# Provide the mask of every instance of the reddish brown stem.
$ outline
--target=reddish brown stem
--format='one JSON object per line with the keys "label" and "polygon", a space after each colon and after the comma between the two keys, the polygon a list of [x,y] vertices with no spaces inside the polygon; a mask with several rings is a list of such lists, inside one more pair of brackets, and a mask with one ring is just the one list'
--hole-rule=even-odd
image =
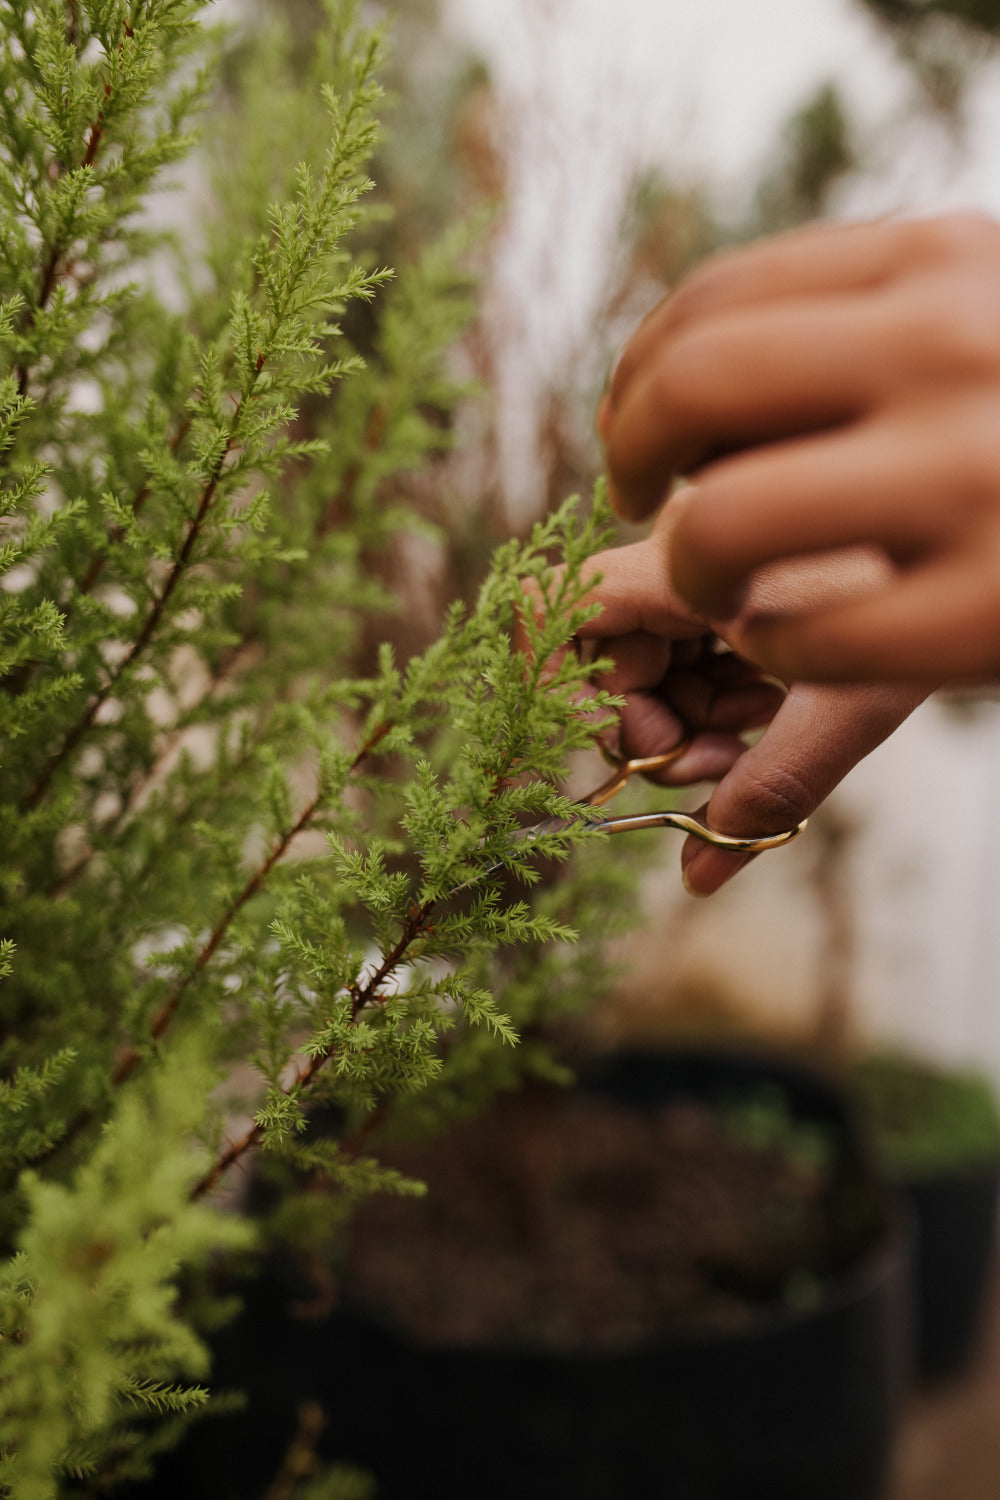
{"label": "reddish brown stem", "polygon": [[220,458],[201,495],[196,515],[189,525],[182,548],[171,569],[163,588],[153,604],[138,636],[123,659],[110,675],[104,686],[91,700],[81,717],[68,733],[59,749],[53,754],[20,804],[20,811],[24,813],[33,809],[45,794],[57,772],[70,756],[94,723],[101,708],[108,701],[118,684],[148,645],[183,574],[212,504],[225,461],[236,439],[231,435]]}
{"label": "reddish brown stem", "polygon": [[[251,876],[241,891],[218,922],[199,952],[193,965],[176,986],[155,1016],[150,1029],[150,1036],[153,1041],[160,1040],[169,1027],[185,993],[215,955],[238,914],[246,904],[261,888],[271,871],[287,851],[292,842],[308,827],[316,813],[322,795],[318,793],[305,808],[293,826],[278,839],[268,856]],[[133,1073],[141,1060],[141,1054],[136,1047],[129,1047],[120,1057],[112,1079],[114,1085],[119,1087]],[[386,723],[377,728],[357,753],[349,768],[352,773],[368,758],[390,731],[392,724]]]}
{"label": "reddish brown stem", "polygon": [[[283,856],[292,842],[308,825],[315,814],[319,800],[318,796],[308,804],[293,827],[280,838],[261,866],[256,870],[225,914],[220,920],[199,952],[192,967],[176,986],[155,1016],[150,1029],[150,1038],[155,1041],[160,1040],[168,1028],[185,993],[211,960],[239,912],[260,888],[274,866]],[[112,1078],[113,1085],[118,1086],[126,1081],[141,1061],[141,1055],[136,1048],[129,1047],[121,1057]]]}
{"label": "reddish brown stem", "polygon": [[[190,1201],[196,1201],[212,1190],[227,1171],[258,1145],[263,1140],[264,1128],[255,1122],[238,1141],[229,1144],[219,1155],[211,1167],[190,1191]],[[283,1091],[287,1095],[308,1087],[312,1080],[335,1054],[332,1050],[309,1059],[299,1070]]]}
{"label": "reddish brown stem", "polygon": [[[374,974],[362,985],[355,984],[350,991],[352,999],[350,1024],[354,1025],[363,1008],[379,1000],[379,987],[395,968],[423,929],[424,925],[434,906],[432,901],[412,911],[405,924],[399,941]],[[196,1183],[190,1194],[192,1201],[196,1201],[214,1188],[229,1169],[260,1144],[264,1134],[264,1128],[256,1122],[238,1141],[228,1144],[205,1175]],[[282,1091],[286,1098],[307,1088],[322,1069],[338,1054],[336,1048],[331,1048],[306,1060]]]}
{"label": "reddish brown stem", "polygon": [[[229,1169],[260,1144],[264,1134],[264,1127],[255,1123],[235,1142],[229,1142],[210,1168],[191,1190],[190,1199],[195,1202],[213,1189]],[[307,1087],[324,1067],[337,1054],[335,1048],[307,1060],[283,1091],[286,1096]],[[341,1143],[343,1157],[352,1158],[385,1115],[384,1106],[380,1106],[373,1114],[352,1136]]]}
{"label": "reddish brown stem", "polygon": [[350,990],[352,1001],[351,1019],[355,1020],[360,1012],[375,996],[380,986],[393,972],[416,938],[424,928],[436,905],[436,901],[427,901],[422,906],[412,906],[405,922],[399,939],[389,954],[385,955],[377,971],[362,985],[355,983]]}
{"label": "reddish brown stem", "polygon": [[[257,891],[294,838],[306,828],[318,805],[319,798],[314,798],[291,830],[280,838],[263,864],[250,878],[240,894],[219,922],[200,952],[191,971],[182,979],[154,1018],[150,1034],[152,1039],[159,1040],[168,1028],[185,992],[216,951],[237,913]],[[142,1061],[142,1053],[133,1045],[127,1045],[120,1054],[111,1080],[114,1087],[119,1087],[129,1079]],[[58,1142],[37,1160],[42,1161],[71,1145],[94,1120],[94,1111],[88,1110],[78,1115]],[[392,723],[387,721],[377,727],[357,752],[349,769],[353,774],[392,730]],[[252,1129],[242,1143],[224,1153],[228,1157],[235,1152],[218,1171],[218,1176],[255,1144],[261,1132]]]}
{"label": "reddish brown stem", "polygon": [[[431,900],[412,907],[404,923],[399,939],[372,975],[362,983],[357,980],[348,990],[351,1000],[350,1025],[354,1025],[363,1010],[380,999],[380,987],[391,975],[414,943],[426,929],[437,903]],[[195,1185],[190,1193],[193,1202],[212,1190],[227,1171],[261,1143],[265,1128],[255,1123],[239,1141],[228,1144],[209,1170]],[[286,1098],[307,1088],[323,1067],[337,1055],[337,1049],[331,1048],[308,1059],[282,1091]],[[506,776],[497,777],[495,793],[506,783]]]}
{"label": "reddish brown stem", "polygon": [[197,1201],[213,1189],[225,1173],[251,1150],[258,1145],[263,1135],[263,1128],[255,1123],[237,1142],[231,1143],[220,1153],[212,1167],[192,1188],[189,1195],[191,1202]]}
{"label": "reddish brown stem", "polygon": [[[95,554],[82,578],[75,588],[75,594],[88,594],[95,584],[108,560],[108,555],[106,551]],[[133,516],[139,516],[152,491],[152,487],[148,479],[139,489],[134,496],[130,507]],[[183,420],[170,444],[170,453],[175,456],[191,427],[190,417]],[[109,528],[107,535],[109,545],[114,545],[120,542],[125,535],[124,528],[118,524]],[[63,615],[69,614],[67,609]]]}
{"label": "reddish brown stem", "polygon": [[[42,272],[42,276],[34,306],[29,308],[25,315],[23,327],[26,333],[36,326],[38,314],[46,308],[58,279],[60,264],[68,248],[65,242],[57,240],[51,247]],[[94,164],[103,136],[104,113],[103,108],[88,131],[87,142],[81,164],[83,168]],[[30,379],[30,369],[25,363],[16,366],[18,394],[23,397],[26,393]],[[60,163],[57,167],[57,175],[62,176],[63,167]],[[110,96],[110,85],[105,84],[105,96]],[[131,28],[126,28],[127,34],[131,35]]]}

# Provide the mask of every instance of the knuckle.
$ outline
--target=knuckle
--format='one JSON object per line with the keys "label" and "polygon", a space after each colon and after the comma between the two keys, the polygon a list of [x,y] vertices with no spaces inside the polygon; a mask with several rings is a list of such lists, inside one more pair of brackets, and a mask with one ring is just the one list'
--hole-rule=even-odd
{"label": "knuckle", "polygon": [[992,252],[1000,255],[1000,223],[982,210],[968,209],[950,212],[915,222],[914,228],[925,251],[933,260],[949,264]]}
{"label": "knuckle", "polygon": [[938,380],[942,375],[951,380],[1000,381],[1000,303],[995,290],[980,277],[947,277],[934,286],[922,289],[921,297],[913,299],[905,316],[900,352],[911,362],[911,369],[920,370]]}
{"label": "knuckle", "polygon": [[672,328],[679,330],[686,325],[699,320],[716,306],[720,298],[726,295],[732,279],[732,270],[728,257],[722,252],[717,252],[684,278],[670,295],[670,320]]}
{"label": "knuckle", "polygon": [[715,486],[710,493],[699,485],[693,499],[685,505],[672,538],[671,584],[686,604],[706,618],[731,615],[737,607],[736,593],[743,580],[744,568],[734,544],[733,525],[733,510],[726,492]]}
{"label": "knuckle", "polygon": [[725,491],[718,485],[709,486],[699,484],[677,521],[672,543],[674,553],[682,553],[704,564],[718,564],[730,557],[732,538],[731,511]]}

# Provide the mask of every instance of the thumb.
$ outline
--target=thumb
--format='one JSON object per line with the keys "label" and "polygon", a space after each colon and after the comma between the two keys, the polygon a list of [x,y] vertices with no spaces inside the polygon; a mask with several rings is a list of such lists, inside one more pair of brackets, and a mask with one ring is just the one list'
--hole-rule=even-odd
{"label": "thumb", "polygon": [[[886,739],[926,696],[926,689],[911,685],[839,685],[801,684],[793,686],[763,736],[740,756],[715,789],[705,811],[710,828],[740,837],[768,835],[791,829],[813,813],[853,766]],[[685,885],[692,895],[707,896],[716,891],[754,856],[733,854],[689,837],[681,852],[681,865]]]}

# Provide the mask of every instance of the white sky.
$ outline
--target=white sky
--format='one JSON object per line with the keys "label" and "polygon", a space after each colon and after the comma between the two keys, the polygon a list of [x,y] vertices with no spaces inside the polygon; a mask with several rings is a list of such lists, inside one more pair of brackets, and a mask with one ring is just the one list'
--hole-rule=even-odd
{"label": "white sky", "polygon": [[900,206],[922,206],[955,201],[975,202],[1000,214],[1000,64],[984,71],[973,97],[975,151],[962,166],[922,141],[916,166],[901,143],[899,126],[909,87],[886,36],[853,0],[581,0],[444,0],[444,11],[451,29],[489,58],[502,94],[513,99],[537,99],[540,90],[560,93],[570,110],[586,111],[596,88],[609,127],[619,139],[630,139],[637,155],[655,156],[681,171],[703,172],[723,190],[735,193],[752,179],[780,121],[824,79],[834,76],[863,121],[875,129],[885,196]]}
{"label": "white sky", "polygon": [[914,85],[885,35],[854,0],[441,0],[445,25],[456,38],[488,61],[506,123],[513,190],[493,272],[501,479],[512,521],[530,515],[538,500],[538,419],[547,389],[587,391],[599,382],[609,351],[601,344],[600,314],[616,281],[617,228],[634,170],[657,164],[674,183],[692,182],[712,189],[722,216],[735,219],[745,207],[785,119],[827,79],[834,78],[851,106],[867,156],[867,170],[835,207],[850,216],[975,204],[1000,214],[1000,61],[983,70],[971,97],[974,148],[959,154],[940,129],[913,116]]}

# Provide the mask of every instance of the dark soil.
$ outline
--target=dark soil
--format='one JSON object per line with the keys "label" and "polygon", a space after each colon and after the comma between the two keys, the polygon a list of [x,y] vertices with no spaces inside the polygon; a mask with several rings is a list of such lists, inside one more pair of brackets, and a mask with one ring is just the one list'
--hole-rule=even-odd
{"label": "dark soil", "polygon": [[355,1220],[345,1271],[347,1299],[430,1344],[605,1350],[653,1343],[667,1334],[738,1329],[777,1307],[808,1306],[822,1298],[825,1280],[853,1262],[873,1237],[872,1207],[861,1184],[846,1183],[831,1142],[816,1125],[793,1125],[781,1102],[770,1094],[747,1099],[735,1110],[718,1111],[686,1099],[644,1111],[584,1093],[538,1089],[498,1102],[485,1116],[431,1142],[392,1148],[382,1158],[430,1186],[422,1200],[380,1196],[368,1201]]}

